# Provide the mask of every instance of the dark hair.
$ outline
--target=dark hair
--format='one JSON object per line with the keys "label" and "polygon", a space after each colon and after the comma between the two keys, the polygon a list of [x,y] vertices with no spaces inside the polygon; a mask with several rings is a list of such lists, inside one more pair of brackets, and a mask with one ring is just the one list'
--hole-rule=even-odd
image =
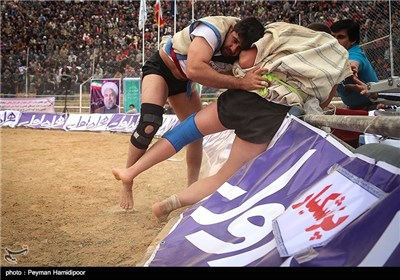
{"label": "dark hair", "polygon": [[360,39],[360,28],[359,24],[355,22],[350,19],[345,19],[333,23],[330,28],[333,33],[338,32],[344,29],[346,29],[350,41],[354,42],[359,45]]}
{"label": "dark hair", "polygon": [[134,104],[130,104],[129,107],[131,106],[135,107]]}
{"label": "dark hair", "polygon": [[241,48],[242,50],[246,50],[250,48],[252,44],[264,36],[264,26],[257,18],[253,17],[249,17],[239,21],[233,28],[233,31],[237,32],[241,40]]}
{"label": "dark hair", "polygon": [[331,34],[331,30],[326,24],[320,23],[312,23],[307,26],[307,27],[313,30],[317,31],[321,31],[325,32],[329,34]]}

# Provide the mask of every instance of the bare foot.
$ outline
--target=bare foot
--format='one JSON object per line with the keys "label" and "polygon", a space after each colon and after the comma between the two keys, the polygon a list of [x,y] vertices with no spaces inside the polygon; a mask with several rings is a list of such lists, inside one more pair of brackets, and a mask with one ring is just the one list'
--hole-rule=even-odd
{"label": "bare foot", "polygon": [[129,184],[127,184],[123,183],[122,190],[121,188],[120,195],[120,207],[123,209],[128,210],[133,209],[134,202],[133,198],[133,194],[132,190],[133,182]]}
{"label": "bare foot", "polygon": [[158,220],[160,223],[168,221],[167,220],[168,216],[170,212],[166,211],[163,201],[162,202],[158,202],[152,205],[152,211],[154,215]]}
{"label": "bare foot", "polygon": [[152,209],[153,213],[157,218],[160,222],[165,222],[167,219],[169,214],[173,211],[181,207],[181,204],[176,193],[168,198],[160,202],[153,204]]}
{"label": "bare foot", "polygon": [[123,209],[128,210],[132,209],[134,204],[132,188],[133,186],[133,180],[132,180],[128,177],[126,173],[126,169],[121,169],[113,168],[112,171],[115,178],[122,181],[122,188],[120,192],[120,207]]}

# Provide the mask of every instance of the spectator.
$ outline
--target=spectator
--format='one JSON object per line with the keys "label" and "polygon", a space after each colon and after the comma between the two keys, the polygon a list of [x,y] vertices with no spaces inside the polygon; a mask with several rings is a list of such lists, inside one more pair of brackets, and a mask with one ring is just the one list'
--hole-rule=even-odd
{"label": "spectator", "polygon": [[[134,42],[131,47],[131,56],[124,61],[134,68],[137,77],[144,62],[154,51],[149,42],[145,40],[145,49],[143,53],[142,33],[137,24],[140,1],[64,1],[0,1],[2,21],[1,34],[1,48],[2,60],[1,75],[3,79],[6,68],[14,74],[14,66],[19,59],[26,66],[23,50],[29,49],[29,65],[32,61],[37,65],[35,76],[39,75],[39,67],[45,68],[42,72],[48,70],[52,73],[56,72],[65,61],[71,66],[67,59],[72,50],[77,57],[76,64],[82,67],[80,71],[89,77],[94,73],[92,62],[99,63],[104,70],[104,78],[112,78],[122,67],[115,60],[116,52],[111,54],[111,50],[117,50],[118,46],[125,51],[121,44],[123,38],[133,38]],[[400,1],[357,1],[357,5],[350,7],[349,1],[288,1],[293,3],[284,10],[285,1],[226,1],[222,4],[217,1],[195,1],[193,13],[191,1],[177,1],[179,14],[177,16],[176,31],[183,30],[193,18],[198,19],[210,15],[227,15],[241,17],[256,15],[262,23],[274,22],[278,19],[306,26],[312,22],[325,23],[329,26],[340,19],[356,16],[361,25],[362,42],[374,42],[363,47],[380,79],[390,78],[392,67],[384,56],[389,47],[382,48],[383,44],[390,41],[386,38],[391,27],[393,42],[393,53],[389,59],[393,58],[394,73],[398,73],[400,65],[399,45],[400,31],[395,22],[390,28],[387,14],[388,6],[392,6],[392,19],[399,19]],[[153,11],[149,9],[148,19],[145,28],[149,29],[150,41],[156,39],[155,44],[151,42],[153,48],[157,48],[157,25],[152,24]],[[160,30],[160,38],[167,34],[175,34],[172,27],[173,15],[165,12],[166,23]],[[14,97],[17,86],[11,87],[7,86],[1,90]],[[35,91],[37,80],[28,80],[28,87]],[[25,91],[25,77],[22,86],[18,87],[18,91]],[[163,6],[168,5],[169,1],[161,1]],[[104,15],[105,20],[100,20],[99,14]],[[61,49],[65,60],[61,59],[60,53]],[[99,51],[92,57],[96,47]],[[384,63],[379,63],[377,59],[382,59]],[[8,83],[18,84],[17,80]],[[58,78],[56,88],[60,87]],[[111,20],[108,27],[109,18],[118,20]],[[66,41],[68,46],[63,46]],[[65,49],[68,51],[65,57]],[[6,83],[4,78],[2,84]],[[104,61],[100,61],[103,56]]]}
{"label": "spectator", "polygon": [[72,77],[70,67],[67,66],[67,64],[64,64],[62,68],[59,69],[58,74],[58,75],[60,79],[60,88],[59,86],[60,91],[59,94],[65,94],[65,95],[70,93],[72,82]]}
{"label": "spectator", "polygon": [[46,80],[44,82],[44,89],[42,93],[49,96],[54,95],[56,90],[56,85],[55,81],[54,81],[52,76],[48,74],[49,75],[45,75]]}
{"label": "spectator", "polygon": [[[376,73],[366,55],[362,50],[359,44],[360,42],[360,28],[359,24],[349,19],[334,22],[330,28],[334,37],[336,37],[340,44],[348,50],[350,64],[354,74],[364,83],[377,82],[378,78]],[[345,87],[345,84],[355,84],[351,76],[345,80],[343,84],[338,86],[338,91],[343,103],[349,107],[349,109],[358,110],[364,110],[368,111],[376,108],[376,104],[374,104],[368,96],[364,95],[357,91]]]}

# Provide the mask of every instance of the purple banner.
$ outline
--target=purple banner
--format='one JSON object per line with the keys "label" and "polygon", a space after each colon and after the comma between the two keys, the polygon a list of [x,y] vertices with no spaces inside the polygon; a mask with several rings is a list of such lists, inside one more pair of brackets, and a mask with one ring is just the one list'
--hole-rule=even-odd
{"label": "purple banner", "polygon": [[86,131],[84,130],[92,131],[106,131],[108,124],[111,120],[115,114],[71,114],[68,118],[64,128],[66,130]]}
{"label": "purple banner", "polygon": [[139,112],[138,114],[115,114],[112,118],[110,122],[108,124],[108,130],[110,131],[121,132],[132,133],[136,127],[140,116]]}
{"label": "purple banner", "polygon": [[[69,131],[110,131],[117,132],[132,133],[136,127],[140,117],[140,113],[134,114],[124,114],[120,113],[114,114],[57,114],[21,112],[12,110],[6,110],[4,111],[0,111],[0,127],[10,126],[9,127],[21,126],[33,128],[52,129],[63,129]],[[163,123],[155,135],[161,137],[166,132],[170,130],[177,125],[179,121],[176,115],[163,115]]]}
{"label": "purple banner", "polygon": [[[329,136],[329,140],[313,128],[293,118],[287,129],[277,140],[276,144],[251,162],[244,166],[212,195],[207,199],[195,205],[181,215],[181,219],[174,228],[159,245],[151,258],[147,261],[146,266],[318,266],[330,265],[351,266],[363,265],[363,260],[369,258],[369,263],[375,263],[375,259],[379,259],[379,266],[400,265],[399,236],[391,240],[385,257],[372,257],[369,253],[373,252],[373,246],[378,242],[387,227],[399,220],[394,216],[400,208],[399,194],[400,178],[398,169],[389,170],[354,156]],[[386,193],[382,199],[368,211],[350,223],[348,227],[341,230],[326,245],[289,257],[281,257],[278,252],[276,240],[272,230],[272,221],[284,213],[286,209],[311,187],[328,176],[332,168],[337,166]],[[348,236],[347,242],[337,237],[343,234]],[[390,198],[397,195],[397,202]],[[358,242],[361,235],[364,242]],[[370,227],[372,219],[374,226]],[[316,253],[324,251],[323,255]],[[379,215],[376,208],[380,208]]]}
{"label": "purple banner", "polygon": [[36,113],[22,113],[22,114],[17,124],[17,126],[22,126],[31,128],[50,129],[63,129],[65,123],[67,118],[67,114],[56,114]]}

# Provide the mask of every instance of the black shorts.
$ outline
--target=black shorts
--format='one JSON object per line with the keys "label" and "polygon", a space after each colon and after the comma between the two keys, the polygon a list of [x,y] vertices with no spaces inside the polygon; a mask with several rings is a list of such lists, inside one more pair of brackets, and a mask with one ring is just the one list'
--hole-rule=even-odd
{"label": "black shorts", "polygon": [[219,119],[224,126],[229,129],[234,129],[237,136],[243,140],[256,144],[269,143],[281,125],[291,107],[278,104],[268,101],[255,93],[250,92],[243,90],[231,89],[222,93],[218,99],[218,113]]}
{"label": "black shorts", "polygon": [[168,86],[169,91],[168,96],[172,96],[187,91],[187,85],[188,81],[183,81],[176,78],[175,77],[170,70],[165,64],[162,59],[158,51],[156,51],[145,63],[142,68],[142,73],[143,77],[150,74],[155,74],[163,77],[166,82]]}

